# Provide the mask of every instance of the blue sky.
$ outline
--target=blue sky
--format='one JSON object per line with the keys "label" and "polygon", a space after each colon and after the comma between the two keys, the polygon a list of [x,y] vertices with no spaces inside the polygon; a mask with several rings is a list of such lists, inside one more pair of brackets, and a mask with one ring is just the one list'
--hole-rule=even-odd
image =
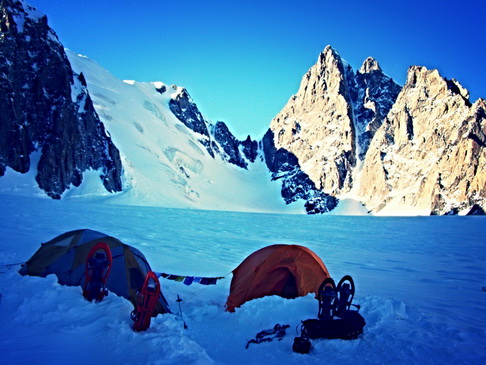
{"label": "blue sky", "polygon": [[50,26],[54,28],[64,46],[93,59],[121,79],[133,79],[139,81],[159,81],[186,87],[203,113],[212,121],[224,120],[238,138],[245,138],[247,134],[259,139],[268,127],[271,120],[298,89],[302,76],[315,63],[320,52],[330,43],[354,69],[359,68],[366,57],[371,56],[377,59],[384,72],[401,84],[405,83],[408,66],[415,65],[437,68],[443,77],[456,79],[470,91],[472,102],[479,97],[486,98],[486,47],[485,36],[486,2],[481,0],[402,1],[384,0],[353,1],[301,0],[288,1],[250,0],[243,1],[221,0],[26,0],[48,16]]}

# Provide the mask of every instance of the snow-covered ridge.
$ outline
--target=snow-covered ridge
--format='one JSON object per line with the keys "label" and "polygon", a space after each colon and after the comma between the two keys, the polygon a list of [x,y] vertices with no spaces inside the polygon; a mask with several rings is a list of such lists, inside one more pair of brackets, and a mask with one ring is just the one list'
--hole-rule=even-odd
{"label": "snow-covered ridge", "polygon": [[[168,86],[162,82],[144,83],[120,80],[88,58],[66,50],[69,59],[74,70],[85,77],[95,109],[114,142],[121,152],[124,169],[123,184],[123,192],[109,196],[108,201],[113,203],[188,208],[268,212],[303,212],[302,206],[287,206],[280,195],[280,184],[272,181],[266,165],[259,159],[244,169],[224,161],[224,154],[218,153],[211,155],[206,146],[199,141],[205,136],[190,129],[175,116],[170,107],[170,102],[187,91],[183,88]],[[72,197],[83,195],[72,189],[66,196]],[[211,147],[219,145],[217,141],[211,138]],[[220,146],[216,150],[224,150]]]}

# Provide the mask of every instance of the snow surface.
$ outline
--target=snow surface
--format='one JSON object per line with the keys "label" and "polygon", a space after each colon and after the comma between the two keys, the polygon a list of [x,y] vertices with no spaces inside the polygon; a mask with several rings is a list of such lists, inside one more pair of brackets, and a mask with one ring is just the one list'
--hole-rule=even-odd
{"label": "snow surface", "polygon": [[[486,364],[486,257],[484,229],[486,221],[484,217],[368,217],[291,215],[240,213],[101,204],[82,198],[58,201],[43,198],[1,195],[0,221],[0,364],[288,364]],[[147,332],[135,333],[131,328],[130,312],[133,306],[126,300],[111,294],[98,304],[84,301],[79,287],[58,286],[55,278],[22,277],[17,272],[19,266],[4,266],[25,261],[45,242],[67,230],[89,228],[112,235],[142,250],[154,270],[180,275],[226,276],[214,286],[190,285],[161,279],[162,288],[174,314],[158,315]],[[355,341],[333,340],[314,340],[310,355],[295,354],[291,348],[300,321],[317,316],[317,302],[312,295],[292,300],[275,297],[268,297],[248,302],[231,314],[224,311],[233,269],[249,254],[262,247],[275,243],[300,244],[308,247],[320,256],[336,280],[349,273],[354,277],[357,288],[355,302],[361,305],[361,312],[367,322],[362,336]],[[290,325],[284,340],[245,346],[259,331],[272,328],[277,323]],[[184,330],[176,300],[181,295],[183,317],[189,328]]]}

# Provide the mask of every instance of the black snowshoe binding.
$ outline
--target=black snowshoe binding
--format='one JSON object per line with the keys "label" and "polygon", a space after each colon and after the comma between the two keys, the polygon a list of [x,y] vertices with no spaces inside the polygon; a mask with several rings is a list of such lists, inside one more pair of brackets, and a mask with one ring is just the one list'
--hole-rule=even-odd
{"label": "black snowshoe binding", "polygon": [[[301,337],[295,337],[293,349],[295,352],[306,353],[310,350],[310,342],[308,339],[324,338],[331,339],[355,339],[360,336],[366,323],[363,317],[359,313],[360,306],[352,304],[355,293],[355,285],[351,276],[345,275],[339,282],[337,286],[332,278],[326,278],[320,286],[318,294],[319,305],[318,314],[318,319],[309,319],[302,322],[301,333]],[[351,310],[352,305],[358,310]]]}
{"label": "black snowshoe binding", "polygon": [[[343,317],[347,311],[349,311],[352,305],[352,301],[354,298],[355,290],[355,286],[354,281],[350,275],[345,275],[339,282],[336,289],[337,295],[337,308],[335,313],[337,317]],[[359,310],[360,306],[355,304],[355,307]]]}
{"label": "black snowshoe binding", "polygon": [[319,289],[318,296],[319,303],[318,318],[321,319],[332,319],[335,314],[338,302],[337,299],[337,290],[335,282],[332,278],[326,278],[321,285]]}

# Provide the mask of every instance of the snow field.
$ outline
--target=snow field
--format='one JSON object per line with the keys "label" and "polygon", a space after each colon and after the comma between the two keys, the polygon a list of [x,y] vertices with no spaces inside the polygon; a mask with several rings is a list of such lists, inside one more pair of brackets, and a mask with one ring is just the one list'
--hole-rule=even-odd
{"label": "snow field", "polygon": [[[5,319],[0,326],[0,362],[20,364],[103,363],[134,364],[244,364],[252,363],[354,364],[479,364],[485,361],[486,293],[482,290],[486,276],[483,228],[484,217],[430,217],[408,218],[281,215],[239,213],[97,204],[89,199],[53,201],[47,199],[0,196],[3,208],[0,214],[0,264],[26,261],[42,243],[66,231],[78,228],[90,228],[110,234],[142,250],[154,270],[179,275],[226,276],[214,286],[190,285],[161,279],[162,289],[174,313],[156,317],[148,331],[141,333],[132,332],[130,314],[133,306],[126,300],[111,294],[99,304],[86,302],[81,295],[81,288],[59,286],[54,278],[22,277],[16,273],[17,268],[1,267],[0,295],[0,315]],[[274,243],[301,244],[310,248],[320,256],[336,280],[349,273],[354,277],[357,288],[355,303],[361,305],[361,312],[367,322],[363,336],[355,341],[333,340],[313,340],[313,348],[308,355],[295,354],[291,348],[300,320],[316,317],[318,304],[312,295],[292,300],[275,297],[268,297],[248,302],[231,314],[224,311],[233,269],[249,254],[260,248]],[[276,323],[291,325],[282,341],[244,346],[261,330],[273,328]],[[184,331],[176,296],[182,297],[182,314],[189,328]]]}

